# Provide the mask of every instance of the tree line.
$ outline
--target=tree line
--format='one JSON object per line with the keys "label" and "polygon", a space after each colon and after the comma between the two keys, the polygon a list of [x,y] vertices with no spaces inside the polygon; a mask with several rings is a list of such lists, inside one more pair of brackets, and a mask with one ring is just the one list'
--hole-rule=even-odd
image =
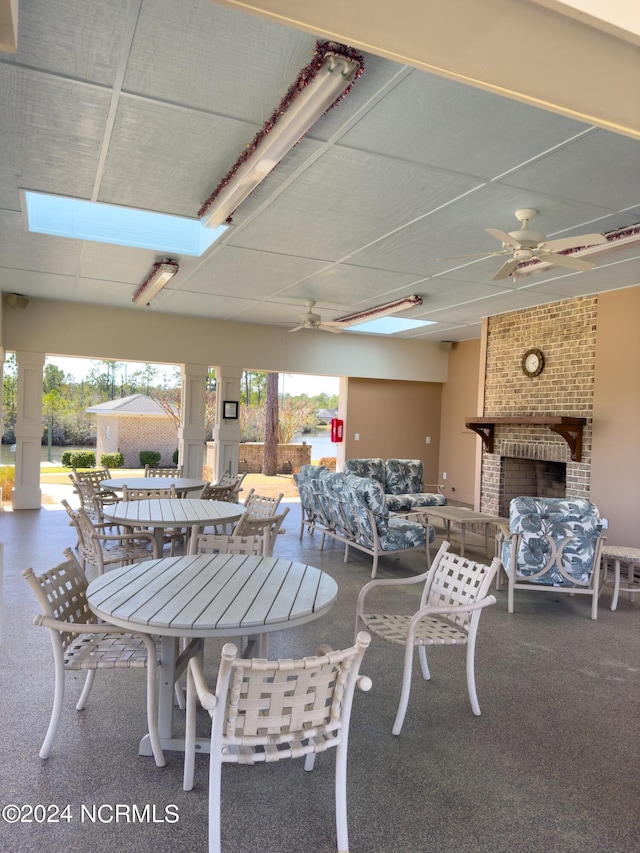
{"label": "tree line", "polygon": [[[46,364],[43,373],[43,427],[42,442],[60,446],[93,446],[96,442],[96,415],[87,413],[86,408],[135,394],[144,394],[156,400],[178,427],[180,422],[180,398],[181,378],[179,368],[163,372],[155,365],[145,364],[135,371],[127,364],[110,360],[94,361],[83,380],[77,380],[53,364]],[[242,377],[239,421],[242,440],[267,442],[288,443],[299,433],[313,429],[318,423],[316,410],[338,408],[338,395],[321,394],[310,397],[306,394],[295,396],[278,394],[278,374],[245,370]],[[9,354],[4,365],[3,388],[3,443],[14,443],[17,412],[17,364],[15,354]],[[205,397],[205,438],[210,439],[215,422],[216,400],[216,373],[211,369],[207,378]]]}

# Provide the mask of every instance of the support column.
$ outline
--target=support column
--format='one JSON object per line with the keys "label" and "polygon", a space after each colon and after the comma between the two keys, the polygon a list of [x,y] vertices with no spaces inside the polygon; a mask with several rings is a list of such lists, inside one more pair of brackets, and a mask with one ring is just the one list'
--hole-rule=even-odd
{"label": "support column", "polygon": [[43,372],[46,353],[20,352],[16,353],[18,373],[17,404],[17,417],[15,429],[16,445],[15,472],[15,483],[12,495],[12,506],[14,510],[41,508],[40,471],[42,428],[42,410]]}
{"label": "support column", "polygon": [[217,482],[224,473],[238,474],[238,469],[240,434],[240,423],[238,418],[225,418],[224,402],[236,403],[239,414],[241,380],[244,368],[222,367],[216,366],[216,423],[213,431],[214,443],[214,462],[212,476],[213,482]]}
{"label": "support column", "polygon": [[180,426],[178,430],[179,446],[179,464],[183,466],[183,477],[201,479],[204,464],[205,442],[205,401],[206,383],[209,367],[204,365],[183,364],[181,368],[182,387],[181,392],[181,401]]}

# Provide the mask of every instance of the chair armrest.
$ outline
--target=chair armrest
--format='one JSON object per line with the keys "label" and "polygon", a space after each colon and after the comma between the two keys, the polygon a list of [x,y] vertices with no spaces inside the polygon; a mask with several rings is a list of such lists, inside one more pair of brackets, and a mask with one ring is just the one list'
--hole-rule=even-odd
{"label": "chair armrest", "polygon": [[203,708],[208,711],[213,710],[217,703],[216,697],[211,691],[209,685],[202,669],[201,661],[199,657],[195,656],[190,658],[188,663],[189,673],[192,679],[199,700]]}
{"label": "chair armrest", "polygon": [[435,491],[440,494],[444,495],[445,484],[428,484],[422,483],[422,492],[427,493]]}
{"label": "chair armrest", "polygon": [[427,606],[416,612],[412,617],[409,628],[409,633],[420,620],[426,616],[454,614],[459,613],[476,611],[496,603],[496,598],[492,594],[467,605],[444,605],[439,607]]}
{"label": "chair armrest", "polygon": [[124,542],[147,541],[153,545],[154,558],[158,558],[158,548],[155,536],[151,531],[142,531],[114,534],[107,534],[95,533],[95,538],[101,542],[112,541]]}

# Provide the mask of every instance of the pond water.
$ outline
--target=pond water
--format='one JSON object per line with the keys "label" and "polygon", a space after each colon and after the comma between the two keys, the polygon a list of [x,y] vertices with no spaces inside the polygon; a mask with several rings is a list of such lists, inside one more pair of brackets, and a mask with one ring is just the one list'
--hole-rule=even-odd
{"label": "pond water", "polygon": [[[95,447],[57,446],[52,446],[51,451],[51,464],[60,464],[62,455],[65,451],[95,451]],[[15,465],[15,452],[11,452],[12,445],[2,443],[0,446],[0,465]],[[41,463],[46,463],[49,459],[49,449],[46,445],[41,447],[41,453],[40,455]]]}

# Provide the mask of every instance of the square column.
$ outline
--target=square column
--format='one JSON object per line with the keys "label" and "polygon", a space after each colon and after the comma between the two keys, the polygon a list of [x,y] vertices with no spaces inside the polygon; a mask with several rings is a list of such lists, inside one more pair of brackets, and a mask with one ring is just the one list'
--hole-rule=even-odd
{"label": "square column", "polygon": [[181,368],[182,387],[181,396],[180,426],[178,430],[179,448],[179,464],[183,466],[183,477],[202,479],[205,449],[205,401],[206,383],[209,369],[207,365],[183,364]]}
{"label": "square column", "polygon": [[238,474],[240,433],[240,423],[239,418],[225,418],[224,403],[228,402],[237,403],[238,411],[240,404],[240,391],[243,368],[223,367],[216,366],[216,423],[213,430],[214,446],[214,462],[212,476],[213,482],[217,482],[224,472]]}
{"label": "square column", "polygon": [[16,355],[18,372],[17,407],[18,408],[15,429],[16,447],[15,470],[15,482],[12,494],[12,506],[14,510],[25,509],[41,509],[40,471],[41,449],[43,428],[42,419],[43,372],[45,360],[45,353],[38,353],[17,351]]}

